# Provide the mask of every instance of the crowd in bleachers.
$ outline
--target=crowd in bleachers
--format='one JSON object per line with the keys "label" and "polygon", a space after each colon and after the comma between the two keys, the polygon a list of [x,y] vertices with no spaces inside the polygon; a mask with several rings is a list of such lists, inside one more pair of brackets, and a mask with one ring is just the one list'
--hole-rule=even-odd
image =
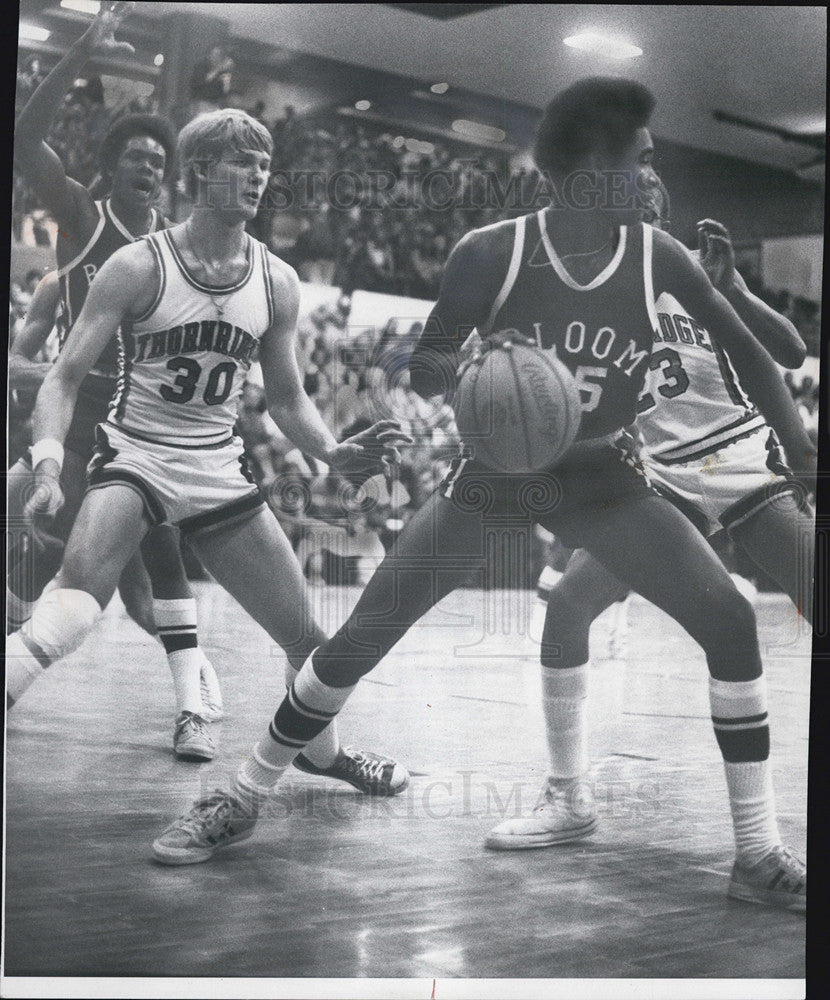
{"label": "crowd in bleachers", "polygon": [[[486,187],[494,176],[507,183],[507,159],[479,150],[462,154],[437,141],[409,143],[401,136],[336,115],[304,126],[290,108],[273,126],[276,172],[272,183],[280,209],[265,198],[260,217],[261,233],[309,280],[322,278],[348,291],[357,288],[423,298],[436,297],[443,265],[451,248],[469,230],[498,220],[505,212]],[[286,239],[286,215],[300,227],[292,245]]]}
{"label": "crowd in bleachers", "polygon": [[[318,307],[300,320],[297,356],[307,389],[328,424],[342,437],[383,416],[398,416],[412,433],[417,445],[406,449],[395,484],[373,481],[371,497],[310,463],[285,440],[266,413],[262,389],[253,381],[246,385],[238,421],[253,471],[312,575],[328,579],[331,569],[313,542],[324,522],[342,532],[344,551],[371,549],[369,535],[387,544],[433,489],[437,468],[456,451],[457,442],[451,410],[426,403],[409,390],[405,364],[421,326],[398,329],[394,318],[381,330],[370,330],[351,340],[346,337],[352,290],[361,289],[431,299],[436,296],[447,253],[465,232],[509,215],[485,190],[495,175],[506,185],[508,162],[487,152],[462,156],[439,142],[417,143],[339,116],[304,123],[287,107],[280,120],[268,122],[263,103],[250,110],[271,129],[275,142],[275,176],[252,229],[309,281],[338,286],[343,293],[335,305]],[[94,77],[72,88],[56,114],[48,139],[74,178],[96,188],[96,151],[113,118],[124,112],[154,110],[149,99],[138,99],[114,113],[106,108],[101,80]],[[815,365],[785,376],[809,431],[816,434],[818,417],[819,305],[768,291],[751,274],[746,276],[751,289],[792,320],[804,338]],[[17,177],[14,190],[13,227],[18,240],[26,229],[31,242],[48,246],[53,238],[44,210]],[[21,327],[39,272],[33,271],[11,286],[10,337]],[[29,59],[18,71],[17,112],[45,74],[37,60]],[[452,205],[441,204],[448,187],[425,197],[424,179],[439,170],[452,192]],[[11,435],[18,447],[26,447],[26,406],[14,408]],[[165,210],[177,218],[175,192],[167,191]],[[325,180],[339,175],[347,181],[336,190]]]}
{"label": "crowd in bleachers", "polygon": [[[295,547],[302,553],[303,567],[310,576],[331,581],[333,576],[357,570],[348,561],[381,554],[410,517],[423,504],[459,445],[451,408],[426,402],[409,389],[407,363],[409,352],[421,329],[417,323],[399,331],[397,320],[391,319],[381,331],[370,328],[351,339],[345,335],[351,302],[344,295],[334,305],[317,307],[298,324],[297,356],[306,389],[329,427],[342,439],[385,417],[397,417],[416,443],[401,449],[401,460],[391,481],[380,475],[358,489],[341,475],[331,474],[298,451],[280,432],[266,412],[264,393],[255,377],[245,385],[238,428],[244,439],[252,471]],[[373,554],[371,538],[381,545]]]}

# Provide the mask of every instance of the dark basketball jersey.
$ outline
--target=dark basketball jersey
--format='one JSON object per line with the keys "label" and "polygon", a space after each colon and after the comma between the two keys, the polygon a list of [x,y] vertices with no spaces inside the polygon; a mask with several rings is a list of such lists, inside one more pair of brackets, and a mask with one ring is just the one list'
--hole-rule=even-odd
{"label": "dark basketball jersey", "polygon": [[582,400],[580,439],[602,437],[634,422],[654,339],[648,303],[653,301],[651,259],[652,229],[642,224],[620,228],[618,246],[610,263],[584,287],[573,280],[557,254],[547,232],[545,212],[516,219],[513,250],[505,281],[494,303],[481,335],[512,329],[535,338],[542,349],[554,353],[574,375]]}
{"label": "dark basketball jersey", "polygon": [[[57,323],[61,350],[82,309],[90,286],[99,269],[116,251],[140,238],[133,236],[115,216],[108,200],[95,202],[99,215],[98,224],[83,250],[73,258],[68,259],[59,236],[57,249],[58,269],[61,297],[59,317]],[[94,445],[94,427],[106,420],[110,402],[116,389],[119,359],[119,340],[114,336],[104,349],[93,367],[80,385],[71,425],[65,440],[65,446],[87,459],[91,456]],[[154,232],[162,226],[162,217],[153,209],[149,233]]]}
{"label": "dark basketball jersey", "polygon": [[[99,220],[93,233],[84,249],[72,259],[64,259],[60,237],[57,244],[58,271],[61,295],[61,317],[58,324],[61,348],[83,307],[90,286],[99,269],[116,251],[140,238],[133,236],[115,216],[108,200],[95,202],[99,215]],[[104,349],[92,370],[92,374],[112,379],[116,379],[118,372],[118,339],[114,338]],[[149,233],[155,232],[159,228],[160,216],[154,208]]]}

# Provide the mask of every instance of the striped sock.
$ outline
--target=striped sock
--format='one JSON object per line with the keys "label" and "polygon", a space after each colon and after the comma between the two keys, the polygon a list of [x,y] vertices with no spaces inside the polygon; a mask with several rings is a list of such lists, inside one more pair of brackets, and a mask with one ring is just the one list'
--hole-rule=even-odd
{"label": "striped sock", "polygon": [[715,734],[723,756],[738,858],[751,866],[781,842],[775,814],[775,803],[769,759],[770,744],[765,679],[762,675],[752,681],[730,682],[710,677],[710,703]]}
{"label": "striped sock", "polygon": [[[337,719],[335,718],[315,737],[310,741],[302,752],[316,767],[323,768],[330,767],[337,759],[340,749],[340,742]],[[287,662],[285,670],[286,687],[290,688],[300,673]]]}
{"label": "striped sock", "polygon": [[262,737],[238,770],[233,786],[233,792],[249,810],[256,812],[286,769],[301,750],[331,722],[344,704],[356,685],[348,688],[333,688],[326,685],[317,677],[309,657],[279,707],[266,735]]}
{"label": "striped sock", "polygon": [[197,630],[197,603],[194,598],[169,600],[153,599],[153,611],[158,633],[166,652],[175,690],[177,713],[184,711],[200,714],[203,710],[200,687],[202,655],[198,647]]}
{"label": "striped sock", "polygon": [[559,779],[574,779],[586,774],[588,766],[586,714],[589,665],[585,664],[568,668],[542,668],[542,694],[552,777]]}

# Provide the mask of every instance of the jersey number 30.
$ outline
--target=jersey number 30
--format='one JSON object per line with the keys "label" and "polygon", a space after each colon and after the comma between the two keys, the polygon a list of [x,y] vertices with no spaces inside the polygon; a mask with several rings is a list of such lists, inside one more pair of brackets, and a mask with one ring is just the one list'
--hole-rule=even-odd
{"label": "jersey number 30", "polygon": [[[162,385],[159,390],[161,395],[166,401],[183,404],[189,402],[193,397],[203,370],[201,365],[192,358],[178,356],[167,361],[167,369],[179,373],[173,381],[172,386]],[[237,365],[233,361],[221,362],[210,370],[202,396],[206,405],[217,405],[225,402],[230,394]]]}
{"label": "jersey number 30", "polygon": [[[679,354],[676,350],[669,348],[663,348],[652,353],[649,366],[652,371],[660,369],[666,381],[656,389],[665,398],[669,399],[674,398],[686,392],[690,384],[688,376],[683,368]],[[638,404],[638,415],[656,406],[657,401],[651,393],[646,393],[640,397]]]}

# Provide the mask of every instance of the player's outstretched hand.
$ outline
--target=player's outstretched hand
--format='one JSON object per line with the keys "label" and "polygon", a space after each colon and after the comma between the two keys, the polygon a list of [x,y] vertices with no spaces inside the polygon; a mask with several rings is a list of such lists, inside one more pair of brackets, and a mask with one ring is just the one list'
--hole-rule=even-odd
{"label": "player's outstretched hand", "polygon": [[115,54],[130,55],[135,54],[135,49],[130,43],[116,40],[114,34],[121,24],[125,17],[131,13],[135,7],[135,3],[130,0],[118,0],[120,1],[103,6],[79,42],[91,51],[102,52],[111,55]]}
{"label": "player's outstretched hand", "polygon": [[64,503],[64,498],[57,464],[47,459],[39,464],[37,468],[33,473],[27,489],[28,496],[24,508],[24,518],[29,525],[34,526],[39,521],[42,525],[43,519],[52,520]]}
{"label": "player's outstretched hand", "polygon": [[413,443],[413,438],[404,431],[397,420],[385,419],[375,423],[365,430],[346,439],[335,447],[327,457],[328,463],[332,468],[351,477],[368,478],[380,472],[389,472],[392,466],[400,462],[400,454],[397,446],[406,443]]}
{"label": "player's outstretched hand", "polygon": [[470,367],[480,364],[488,352],[494,349],[510,350],[516,344],[534,347],[538,346],[535,338],[512,329],[493,333],[476,345],[472,352],[462,363],[457,370],[456,375],[459,381]]}
{"label": "player's outstretched hand", "polygon": [[711,219],[705,219],[697,222],[698,239],[700,254],[700,262],[714,287],[722,293],[726,293],[733,287],[735,279],[735,256],[729,232],[721,223]]}

